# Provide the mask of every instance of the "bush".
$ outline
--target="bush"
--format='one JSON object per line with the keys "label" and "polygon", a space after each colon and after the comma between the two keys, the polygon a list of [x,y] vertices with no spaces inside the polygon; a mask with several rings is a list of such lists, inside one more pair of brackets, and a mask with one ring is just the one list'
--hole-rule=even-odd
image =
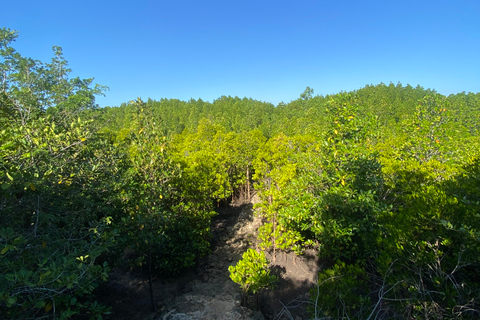
{"label": "bush", "polygon": [[279,279],[274,275],[270,275],[270,271],[268,268],[268,261],[263,252],[258,252],[252,249],[248,249],[243,255],[241,260],[234,266],[229,266],[230,277],[234,282],[240,285],[245,295],[251,292],[255,294],[261,290],[269,286],[271,286]]}

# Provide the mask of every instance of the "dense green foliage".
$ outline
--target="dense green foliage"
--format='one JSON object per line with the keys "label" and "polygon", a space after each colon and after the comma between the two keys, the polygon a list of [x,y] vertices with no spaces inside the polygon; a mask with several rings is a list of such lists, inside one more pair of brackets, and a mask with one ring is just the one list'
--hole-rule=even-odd
{"label": "dense green foliage", "polygon": [[[475,319],[480,315],[480,257],[480,93],[462,93],[446,97],[430,89],[392,84],[369,85],[356,91],[317,97],[309,86],[296,101],[276,105],[245,98],[221,97],[213,102],[168,100],[131,101],[118,107],[97,108],[94,98],[107,88],[93,84],[93,79],[69,78],[70,71],[59,47],[55,47],[51,64],[20,56],[11,45],[18,35],[8,29],[0,29],[0,179],[0,313],[7,318],[99,317],[109,310],[95,302],[94,289],[108,277],[109,267],[125,263],[124,253],[133,253],[127,263],[145,268],[149,275],[179,273],[209,251],[210,223],[215,207],[233,200],[249,200],[254,188],[260,200],[256,207],[263,223],[259,231],[260,248],[266,251],[291,250],[299,254],[308,246],[332,263],[320,272],[317,287],[312,290],[312,315],[323,319]],[[258,291],[271,280],[263,253],[248,251],[240,264],[230,270],[235,281],[248,290]]]}
{"label": "dense green foliage", "polygon": [[110,223],[108,216],[111,210],[107,204],[111,166],[98,167],[101,144],[91,133],[91,120],[81,118],[83,110],[93,108],[94,95],[103,92],[99,86],[91,87],[91,79],[68,79],[68,70],[60,48],[54,48],[55,54],[51,64],[45,64],[22,56],[9,45],[16,37],[16,33],[6,29],[0,29],[0,53],[5,60],[0,64],[2,89],[1,93],[2,127],[0,134],[0,204],[0,241],[2,249],[0,253],[0,307],[5,317],[40,317],[46,314],[59,314],[60,310],[64,319],[76,314],[101,314],[105,310],[91,299],[91,293],[100,281],[107,278],[108,266],[97,258],[112,244],[105,235]]}
{"label": "dense green foliage", "polygon": [[129,263],[146,267],[149,272],[176,273],[195,264],[197,258],[208,252],[210,219],[214,213],[212,197],[190,192],[190,180],[182,177],[188,175],[182,161],[174,156],[169,140],[155,124],[150,109],[141,101],[132,102],[131,122],[115,131],[102,125],[94,100],[95,95],[103,93],[104,87],[91,85],[92,79],[69,79],[69,70],[60,48],[54,47],[55,55],[50,64],[23,57],[10,46],[18,35],[8,29],[1,29],[1,78],[0,185],[0,313],[7,318],[58,317],[99,317],[108,310],[96,302],[92,291],[108,277],[109,267],[122,261],[123,251],[134,252],[135,258]]}
{"label": "dense green foliage", "polygon": [[269,263],[265,256],[264,252],[258,252],[253,249],[248,249],[243,255],[241,260],[234,266],[229,266],[230,277],[234,282],[240,285],[244,294],[251,292],[255,294],[261,290],[273,285],[278,280],[276,276],[270,274],[270,270],[267,268]]}

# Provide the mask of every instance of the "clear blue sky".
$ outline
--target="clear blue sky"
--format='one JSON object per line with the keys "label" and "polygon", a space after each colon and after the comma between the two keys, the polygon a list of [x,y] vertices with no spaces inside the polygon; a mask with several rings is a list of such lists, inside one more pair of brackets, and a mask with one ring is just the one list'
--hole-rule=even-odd
{"label": "clear blue sky", "polygon": [[21,34],[14,46],[22,55],[50,62],[53,45],[61,46],[73,72],[71,76],[94,77],[96,83],[111,87],[106,97],[96,99],[100,106],[118,105],[138,97],[158,99],[165,98],[213,100],[223,95],[247,97],[276,104],[297,99],[307,85],[315,90],[315,94],[328,94],[359,89],[367,84],[398,82],[432,88],[443,94],[480,91],[480,0],[350,1],[333,0],[325,1],[280,0],[272,1],[251,0],[195,1],[170,0],[147,1],[143,0],[131,1],[61,1],[5,1],[0,10],[0,26],[18,30]]}

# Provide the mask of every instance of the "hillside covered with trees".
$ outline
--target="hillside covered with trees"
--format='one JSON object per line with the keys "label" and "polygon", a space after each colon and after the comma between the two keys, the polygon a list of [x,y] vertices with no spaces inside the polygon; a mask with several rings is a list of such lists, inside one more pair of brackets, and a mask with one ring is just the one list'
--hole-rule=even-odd
{"label": "hillside covered with trees", "polygon": [[477,319],[480,315],[480,93],[462,93],[446,96],[420,86],[387,84],[369,85],[355,91],[322,96],[307,87],[297,100],[275,106],[255,99],[222,96],[212,102],[192,99],[188,101],[168,99],[126,102],[120,106],[99,108],[94,99],[108,88],[93,83],[93,79],[72,78],[61,48],[56,46],[50,63],[22,56],[12,47],[18,34],[6,28],[0,29],[0,278],[0,316],[9,319],[57,318],[68,319],[98,318],[109,310],[93,294],[128,248],[136,254],[131,263],[144,268],[150,276],[181,273],[210,252],[210,224],[216,208],[236,199],[249,199],[254,192],[259,196],[258,213],[263,218],[259,233],[260,249],[267,252],[292,251],[299,255],[308,247],[332,263],[319,273],[317,286],[311,290],[312,319]]}

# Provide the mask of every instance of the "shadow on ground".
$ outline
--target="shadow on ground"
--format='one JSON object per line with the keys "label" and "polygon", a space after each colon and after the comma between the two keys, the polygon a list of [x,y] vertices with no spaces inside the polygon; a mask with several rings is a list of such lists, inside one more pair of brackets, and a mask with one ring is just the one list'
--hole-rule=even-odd
{"label": "shadow on ground", "polygon": [[186,271],[181,276],[158,278],[154,283],[154,291],[156,310],[151,312],[147,278],[140,270],[132,271],[117,269],[113,271],[108,282],[96,291],[100,301],[112,307],[112,314],[105,319],[159,319],[166,320],[183,319],[187,320],[194,319],[247,319],[251,320],[272,319],[308,319],[309,290],[315,283],[319,267],[319,262],[315,251],[306,251],[304,255],[299,257],[292,253],[277,252],[276,258],[267,253],[267,257],[271,262],[272,272],[280,277],[275,289],[263,293],[258,297],[248,302],[249,310],[240,306],[241,294],[240,287],[229,278],[228,267],[237,263],[248,248],[255,248],[260,219],[254,216],[253,203],[217,208],[218,215],[212,219],[212,231],[211,254],[201,259],[196,267]]}

